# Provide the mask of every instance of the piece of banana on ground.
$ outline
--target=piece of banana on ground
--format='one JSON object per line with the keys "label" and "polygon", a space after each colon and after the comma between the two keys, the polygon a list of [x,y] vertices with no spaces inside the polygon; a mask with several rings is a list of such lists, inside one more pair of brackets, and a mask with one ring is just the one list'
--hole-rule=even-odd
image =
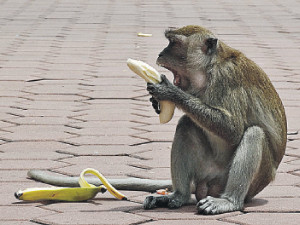
{"label": "piece of banana on ground", "polygon": [[[146,82],[153,83],[160,83],[161,81],[161,77],[159,73],[159,72],[149,65],[142,61],[131,59],[130,58],[127,60],[127,64],[130,69],[145,80]],[[159,115],[160,123],[165,123],[169,122],[172,118],[174,113],[175,108],[175,104],[169,101],[160,101],[160,113]]]}

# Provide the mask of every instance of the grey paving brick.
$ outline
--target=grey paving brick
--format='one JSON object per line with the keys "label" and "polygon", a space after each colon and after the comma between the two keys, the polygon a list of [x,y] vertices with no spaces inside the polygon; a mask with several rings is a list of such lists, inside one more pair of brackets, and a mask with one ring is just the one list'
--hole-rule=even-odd
{"label": "grey paving brick", "polygon": [[[299,0],[282,1],[260,0],[250,1],[180,1],[159,0],[147,1],[71,1],[53,0],[45,1],[0,1],[0,200],[0,223],[32,225],[37,223],[46,224],[196,224],[299,224],[299,181],[300,135],[288,135],[287,150],[274,182],[264,190],[250,203],[246,205],[245,211],[213,216],[197,215],[194,204],[177,210],[159,209],[147,211],[142,209],[142,201],[149,193],[141,192],[126,192],[132,202],[121,202],[112,198],[109,194],[101,195],[86,203],[60,203],[52,204],[45,202],[21,203],[12,196],[16,188],[47,186],[25,178],[27,170],[33,168],[51,170],[62,174],[76,176],[86,167],[94,167],[109,177],[134,177],[160,179],[170,179],[169,155],[176,124],[183,112],[176,110],[174,117],[168,124],[161,125],[150,104],[144,81],[130,71],[126,65],[126,58],[136,58],[147,62],[172,79],[172,75],[166,70],[155,65],[156,56],[166,44],[163,31],[169,26],[178,27],[189,24],[199,24],[212,30],[225,42],[242,51],[266,71],[282,99],[287,113],[289,133],[300,130],[299,56]],[[153,37],[138,37],[137,32],[152,33]]]}

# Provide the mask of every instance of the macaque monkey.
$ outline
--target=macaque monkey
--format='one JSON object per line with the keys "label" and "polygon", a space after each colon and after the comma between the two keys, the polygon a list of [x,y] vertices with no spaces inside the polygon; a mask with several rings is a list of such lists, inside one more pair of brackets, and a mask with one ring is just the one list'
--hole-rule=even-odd
{"label": "macaque monkey", "polygon": [[[153,107],[159,114],[159,101],[167,100],[172,102],[186,114],[178,122],[171,152],[171,168],[172,182],[167,182],[133,178],[109,181],[118,189],[152,191],[172,184],[173,193],[165,196],[148,196],[144,202],[144,209],[150,209],[158,207],[178,208],[188,203],[193,188],[198,202],[197,207],[198,212],[202,214],[219,214],[243,209],[244,203],[252,198],[272,181],[284,154],[287,140],[287,129],[285,113],[282,103],[272,84],[263,70],[241,52],[230,47],[218,39],[207,29],[197,26],[187,26],[182,28],[167,30],[164,34],[170,43],[159,55],[156,63],[173,72],[174,78],[173,85],[163,74],[161,84],[147,84],[147,89],[152,96]],[[56,185],[65,186],[78,186],[78,178],[61,178],[46,174],[41,171],[29,171],[29,176],[37,180]]]}
{"label": "macaque monkey", "polygon": [[216,38],[214,34],[205,28],[197,26],[187,26],[182,28],[167,30],[165,34],[170,44],[158,55],[157,64],[171,71],[174,76],[173,85],[163,74],[161,84],[147,84],[147,89],[151,95],[154,108],[159,112],[157,101],[166,100],[174,102],[177,108],[181,109],[185,114],[180,120],[177,126],[171,152],[171,169],[173,188],[173,194],[159,197],[150,196],[145,199],[144,204],[145,209],[160,207],[178,208],[187,203],[191,195],[191,184],[195,187],[195,194],[198,202],[197,207],[198,212],[202,214],[216,214],[239,210],[243,208],[245,202],[250,200],[273,180],[279,164],[284,154],[287,140],[287,128],[284,108],[280,99],[269,79],[263,70],[241,52],[230,47]]}

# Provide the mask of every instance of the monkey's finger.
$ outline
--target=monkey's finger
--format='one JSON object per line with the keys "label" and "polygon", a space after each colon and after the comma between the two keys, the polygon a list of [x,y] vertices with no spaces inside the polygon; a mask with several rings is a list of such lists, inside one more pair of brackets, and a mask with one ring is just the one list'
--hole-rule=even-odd
{"label": "monkey's finger", "polygon": [[154,90],[155,88],[153,84],[149,83],[147,83],[147,90],[152,96],[154,92]]}
{"label": "monkey's finger", "polygon": [[152,196],[148,196],[144,201],[143,205],[144,209],[152,209],[157,207],[156,204],[156,198]]}
{"label": "monkey's finger", "polygon": [[158,109],[159,107],[159,103],[157,101],[153,101],[155,102],[152,102],[152,106],[154,109]]}
{"label": "monkey's finger", "polygon": [[152,107],[156,110],[154,111],[158,114],[160,114],[161,110],[160,109],[160,104],[159,103],[155,98],[151,97],[150,100],[152,103]]}
{"label": "monkey's finger", "polygon": [[152,98],[151,96],[150,101],[154,107],[155,105],[156,107],[157,109],[157,107],[159,104],[159,103],[153,96]]}
{"label": "monkey's finger", "polygon": [[168,80],[166,76],[163,74],[161,74],[161,78],[162,82]]}
{"label": "monkey's finger", "polygon": [[152,96],[149,100],[151,103],[156,102],[158,101],[153,97]]}
{"label": "monkey's finger", "polygon": [[153,105],[153,109],[154,108],[156,113],[159,114],[160,114],[161,110],[160,111],[160,106],[158,105],[156,109]]}
{"label": "monkey's finger", "polygon": [[201,207],[199,206],[206,204],[204,203],[208,202],[208,198],[207,200],[206,198],[201,200],[197,203],[197,207]]}
{"label": "monkey's finger", "polygon": [[151,83],[147,83],[147,89],[148,91],[154,88],[154,84]]}
{"label": "monkey's finger", "polygon": [[171,84],[167,77],[163,74],[161,74],[161,81],[162,79],[161,83]]}
{"label": "monkey's finger", "polygon": [[198,213],[205,214],[209,214],[209,213],[211,210],[211,203],[210,202],[206,202],[204,205],[198,206]]}

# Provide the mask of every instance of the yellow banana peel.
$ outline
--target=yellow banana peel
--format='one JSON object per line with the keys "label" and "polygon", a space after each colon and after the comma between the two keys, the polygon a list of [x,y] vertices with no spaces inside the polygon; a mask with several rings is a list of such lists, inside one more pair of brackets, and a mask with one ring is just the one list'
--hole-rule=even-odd
{"label": "yellow banana peel", "polygon": [[90,184],[84,179],[84,175],[88,173],[92,174],[96,176],[100,179],[103,184],[112,195],[121,200],[127,200],[127,197],[113,187],[107,180],[100,172],[96,170],[91,168],[86,168],[88,169],[83,170],[80,175],[79,182],[80,186],[83,187],[81,186],[87,187],[85,186],[95,187],[94,185]]}
{"label": "yellow banana peel", "polygon": [[[161,77],[159,73],[159,72],[149,65],[142,61],[131,59],[130,58],[127,60],[127,64],[130,69],[145,80],[147,82],[156,84],[161,82]],[[165,123],[169,122],[172,118],[174,113],[175,108],[175,104],[169,101],[160,101],[160,105],[161,111],[159,115],[160,123],[164,124]]]}
{"label": "yellow banana peel", "polygon": [[[81,172],[79,180],[80,187],[78,188],[57,187],[45,188],[28,188],[24,190],[20,190],[15,193],[15,197],[20,200],[29,201],[53,200],[56,201],[67,201],[71,202],[78,201],[85,201],[93,198],[100,192],[104,193],[107,190],[117,198],[124,200],[128,200],[125,196],[108,183],[105,177],[98,171],[94,169],[88,168]],[[85,180],[84,175],[88,173],[92,174],[96,176],[102,181],[103,185],[97,186],[90,184]]]}

